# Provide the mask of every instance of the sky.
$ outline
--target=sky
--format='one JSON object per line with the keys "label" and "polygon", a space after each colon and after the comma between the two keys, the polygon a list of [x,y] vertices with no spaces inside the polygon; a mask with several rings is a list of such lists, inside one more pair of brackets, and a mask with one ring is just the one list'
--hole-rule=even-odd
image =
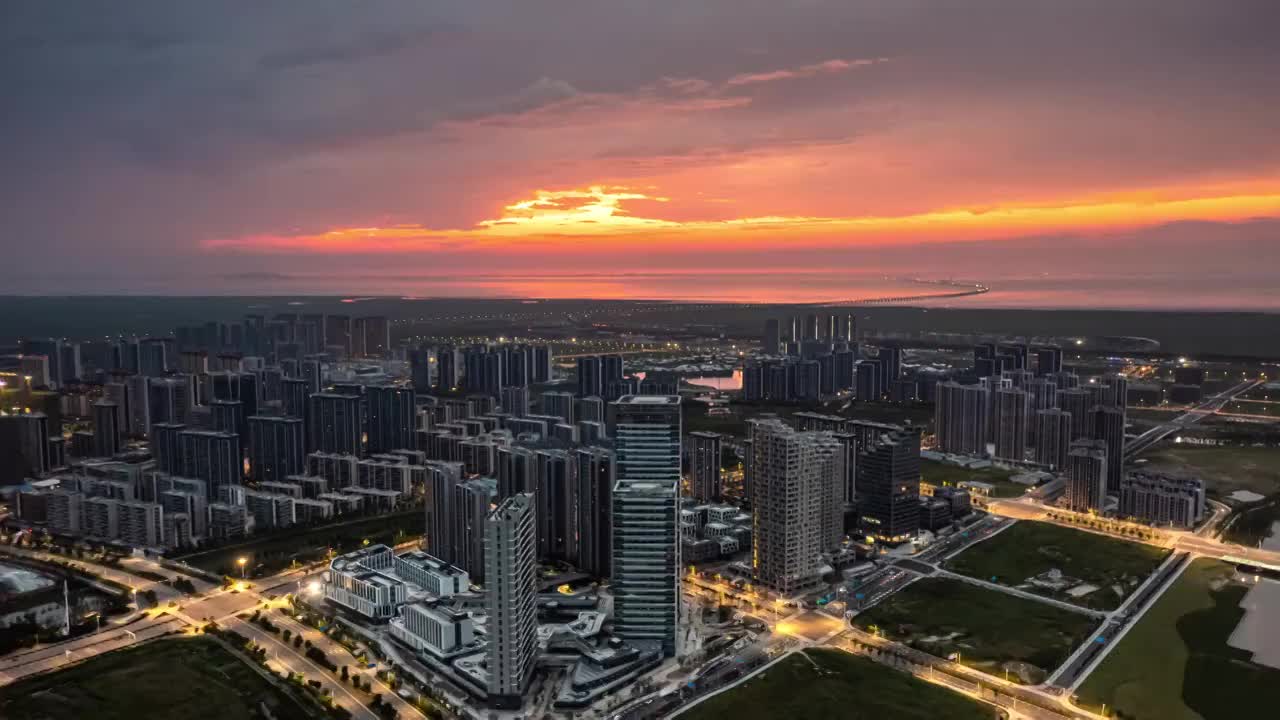
{"label": "sky", "polygon": [[725,0],[625,2],[610,0],[337,1],[101,2],[14,0],[0,4],[0,278],[11,293],[298,293],[811,300],[872,294],[907,277],[982,282],[994,290],[969,304],[1280,309],[1280,2],[1272,0],[965,0]]}

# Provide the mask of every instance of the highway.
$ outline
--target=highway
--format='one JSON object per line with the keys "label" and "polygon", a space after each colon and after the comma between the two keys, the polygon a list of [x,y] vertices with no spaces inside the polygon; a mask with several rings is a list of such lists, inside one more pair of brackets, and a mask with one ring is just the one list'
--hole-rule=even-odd
{"label": "highway", "polygon": [[1208,416],[1216,413],[1237,396],[1261,384],[1263,380],[1258,379],[1245,381],[1227,390],[1207,398],[1198,405],[1169,421],[1145,432],[1126,444],[1124,454],[1126,462],[1132,461],[1138,455],[1176,432],[1183,430]]}

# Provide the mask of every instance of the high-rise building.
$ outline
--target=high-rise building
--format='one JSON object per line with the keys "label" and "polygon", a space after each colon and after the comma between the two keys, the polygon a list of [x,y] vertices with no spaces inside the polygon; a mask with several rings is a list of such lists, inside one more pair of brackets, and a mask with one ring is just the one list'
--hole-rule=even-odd
{"label": "high-rise building", "polygon": [[61,339],[47,338],[43,339],[27,339],[22,344],[22,351],[25,356],[45,357],[44,372],[40,375],[24,367],[24,373],[36,376],[32,386],[38,387],[45,385],[52,388],[60,388],[63,384],[63,374],[61,368],[63,343]]}
{"label": "high-rise building", "polygon": [[108,401],[98,401],[93,405],[94,435],[94,455],[101,457],[110,457],[119,452],[121,447],[120,408],[116,403]]}
{"label": "high-rise building", "polygon": [[486,584],[484,548],[485,524],[496,493],[496,481],[490,478],[468,480],[455,486],[452,505],[452,545],[456,558],[454,564],[466,571],[475,583]]}
{"label": "high-rise building", "polygon": [[488,696],[493,703],[507,707],[520,707],[534,670],[538,652],[537,629],[537,567],[535,555],[535,514],[533,497],[528,494],[518,494],[503,501],[487,518],[484,543],[486,587]]}
{"label": "high-rise building", "polygon": [[527,387],[517,386],[509,386],[502,389],[501,402],[501,409],[513,417],[522,418],[529,414],[529,392]]}
{"label": "high-rise building", "polygon": [[890,385],[901,377],[902,357],[902,348],[897,346],[884,346],[879,349],[878,360],[880,364],[881,376],[880,383],[883,388]]}
{"label": "high-rise building", "polygon": [[302,474],[304,470],[305,444],[303,422],[297,418],[274,416],[254,416],[248,418],[249,440],[248,450],[250,477],[260,482],[282,482],[292,475]]}
{"label": "high-rise building", "polygon": [[766,354],[773,355],[778,353],[781,345],[781,333],[779,321],[775,318],[766,319],[764,331],[762,338],[762,351]]}
{"label": "high-rise building", "polygon": [[429,349],[421,347],[408,349],[411,383],[414,390],[420,393],[430,393],[432,386],[432,369],[435,362],[435,358]]}
{"label": "high-rise building", "polygon": [[542,394],[541,399],[542,414],[561,418],[565,423],[570,424],[575,423],[575,399],[573,393],[563,392],[547,392]]}
{"label": "high-rise building", "polygon": [[1028,394],[1024,390],[1013,388],[1003,388],[996,391],[996,411],[995,458],[1020,463],[1025,461],[1030,401]]}
{"label": "high-rise building", "polygon": [[1102,441],[1086,440],[1076,440],[1068,453],[1066,472],[1066,491],[1065,496],[1067,507],[1076,512],[1100,511],[1105,507],[1106,497],[1106,480],[1108,461],[1106,444]]}
{"label": "high-rise building", "polygon": [[1125,477],[1120,486],[1120,515],[1153,525],[1190,529],[1203,517],[1206,502],[1203,481],[1197,478],[1176,478],[1150,473],[1132,473]]}
{"label": "high-rise building", "polygon": [[697,431],[689,433],[690,443],[689,453],[690,459],[691,496],[700,503],[711,503],[720,502],[722,492],[721,451],[721,437],[718,433]]}
{"label": "high-rise building", "polygon": [[521,446],[500,446],[495,449],[495,461],[498,484],[497,495],[499,501],[520,493],[534,493],[536,484],[536,454],[534,450]]}
{"label": "high-rise building", "polygon": [[1124,409],[1115,407],[1096,407],[1090,412],[1093,438],[1105,442],[1107,455],[1106,492],[1110,494],[1118,493],[1124,472],[1125,426],[1126,422]]}
{"label": "high-rise building", "polygon": [[604,396],[604,388],[600,356],[577,357],[577,397],[596,396]]}
{"label": "high-rise building", "polygon": [[361,401],[358,396],[330,393],[318,393],[310,396],[307,423],[308,451],[360,455],[362,450],[363,415]]}
{"label": "high-rise building", "polygon": [[1064,410],[1053,408],[1040,410],[1036,414],[1037,423],[1035,455],[1037,463],[1051,471],[1061,471],[1066,467],[1067,457],[1072,442],[1071,415]]}
{"label": "high-rise building", "polygon": [[576,486],[572,478],[573,469],[564,450],[543,449],[536,452],[535,463],[535,492],[537,524],[538,557],[540,561],[555,560],[573,563],[576,559]]}
{"label": "high-rise building", "polygon": [[858,473],[857,488],[861,521],[869,533],[878,539],[891,543],[907,542],[916,536],[919,527],[920,431],[917,427],[885,433],[877,443],[863,449],[858,458]]}
{"label": "high-rise building", "polygon": [[367,452],[372,453],[385,453],[395,450],[416,448],[415,430],[416,422],[415,391],[411,388],[388,386],[369,386],[366,392],[368,404],[368,435]]}
{"label": "high-rise building", "polygon": [[819,326],[818,315],[815,313],[809,313],[804,317],[803,336],[803,340],[816,340],[819,336]]}
{"label": "high-rise building", "polygon": [[1037,360],[1036,367],[1036,374],[1042,377],[1062,372],[1063,366],[1063,353],[1061,347],[1051,346],[1037,348],[1036,353]]}
{"label": "high-rise building", "polygon": [[1059,388],[1057,395],[1058,407],[1071,416],[1072,440],[1091,439],[1092,433],[1089,412],[1091,407],[1089,393],[1080,387],[1064,389]]}
{"label": "high-rise building", "polygon": [[625,396],[614,402],[617,474],[613,495],[613,584],[615,600],[615,634],[633,644],[651,644],[670,657],[676,653],[678,615],[680,603],[680,542],[678,514],[681,461],[681,409],[679,396]]}
{"label": "high-rise building", "polygon": [[358,343],[361,339],[359,354],[369,357],[383,357],[391,351],[390,336],[390,322],[386,316],[371,316],[366,317],[356,318],[355,325],[357,332],[363,336],[355,338]]}
{"label": "high-rise building", "polygon": [[28,477],[36,477],[48,471],[51,467],[48,417],[43,413],[26,413],[22,414],[0,414],[0,486],[22,484]]}
{"label": "high-rise building", "polygon": [[882,369],[881,365],[878,361],[868,360],[856,362],[856,383],[855,396],[859,402],[872,402],[880,400],[883,394],[880,374]]}
{"label": "high-rise building", "polygon": [[222,500],[222,489],[240,487],[243,473],[243,459],[239,435],[206,430],[181,430],[177,434],[180,469],[174,473],[183,477],[205,480],[209,501],[218,501]]}
{"label": "high-rise building", "polygon": [[935,430],[939,449],[943,452],[977,456],[985,455],[989,404],[987,388],[981,385],[962,385],[952,381],[937,384],[936,390],[937,396],[935,406]]}
{"label": "high-rise building", "polygon": [[616,481],[614,452],[598,447],[580,447],[573,451],[572,456],[575,466],[578,540],[577,567],[598,577],[609,577],[611,573],[611,555],[612,525],[611,520],[613,487]]}
{"label": "high-rise building", "polygon": [[462,481],[462,464],[455,462],[429,462],[426,467],[425,494],[425,524],[423,540],[423,550],[448,563],[456,563],[457,554],[453,545],[454,531],[454,499],[455,489]]}
{"label": "high-rise building", "polygon": [[533,345],[533,356],[531,370],[531,383],[545,383],[554,379],[553,360],[554,354],[550,345]]}
{"label": "high-rise building", "polygon": [[821,582],[822,553],[838,545],[843,514],[842,489],[844,455],[841,443],[828,433],[798,432],[775,418],[755,422],[752,434],[752,559],[756,579],[788,596]]}

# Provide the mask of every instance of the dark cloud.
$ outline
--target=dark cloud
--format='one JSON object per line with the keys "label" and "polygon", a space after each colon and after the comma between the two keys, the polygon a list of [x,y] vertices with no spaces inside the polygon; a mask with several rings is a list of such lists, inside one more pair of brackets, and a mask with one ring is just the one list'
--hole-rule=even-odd
{"label": "dark cloud", "polygon": [[[1280,175],[1280,42],[1280,4],[1271,0],[1023,0],[835,0],[595,1],[575,0],[351,3],[347,0],[56,2],[0,2],[0,158],[0,239],[20,272],[62,262],[115,271],[183,268],[214,238],[388,220],[465,228],[532,189],[641,178],[648,174],[692,175],[713,196],[741,193],[751,212],[875,212],[1094,194],[1133,186],[1206,186]],[[790,152],[806,154],[772,176],[725,169]],[[822,63],[876,58],[890,61],[847,69]]]}

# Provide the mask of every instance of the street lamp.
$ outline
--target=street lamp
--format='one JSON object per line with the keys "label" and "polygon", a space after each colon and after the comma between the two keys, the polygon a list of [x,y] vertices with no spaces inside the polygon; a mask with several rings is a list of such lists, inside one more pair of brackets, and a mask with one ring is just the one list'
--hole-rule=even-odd
{"label": "street lamp", "polygon": [[237,563],[240,567],[242,574],[242,579],[245,579],[246,575],[246,567],[248,560],[246,556],[241,556],[237,559]]}

